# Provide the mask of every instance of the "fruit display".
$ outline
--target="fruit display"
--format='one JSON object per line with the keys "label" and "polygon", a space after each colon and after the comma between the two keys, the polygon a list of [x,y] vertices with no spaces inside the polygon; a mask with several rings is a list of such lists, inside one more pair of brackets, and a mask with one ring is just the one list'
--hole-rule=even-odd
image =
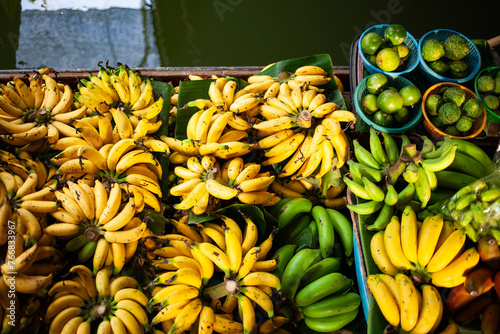
{"label": "fruit display", "polygon": [[500,72],[495,67],[490,70],[486,71],[481,74],[477,76],[475,84],[476,92],[483,103],[489,110],[496,114],[500,112],[499,104],[500,92]]}
{"label": "fruit display", "polygon": [[421,48],[421,54],[423,59],[427,64],[430,69],[441,76],[456,79],[466,78],[470,73],[469,63],[463,59],[471,52],[468,40],[458,34],[451,34],[443,40],[440,40],[433,38],[426,39]]}
{"label": "fruit display", "polygon": [[410,50],[406,44],[404,43],[407,37],[407,31],[401,24],[390,24],[383,30],[383,36],[375,32],[369,32],[364,35],[361,41],[361,48],[368,62],[374,66],[385,72],[403,71],[406,65],[405,63],[410,57]]}
{"label": "fruit display", "polygon": [[422,95],[419,89],[415,86],[411,85],[407,85],[399,89],[392,87],[387,76],[381,73],[376,73],[367,77],[365,84],[368,92],[361,100],[361,107],[364,113],[369,114],[374,123],[383,127],[398,127],[404,125],[415,113],[419,113],[419,104]]}

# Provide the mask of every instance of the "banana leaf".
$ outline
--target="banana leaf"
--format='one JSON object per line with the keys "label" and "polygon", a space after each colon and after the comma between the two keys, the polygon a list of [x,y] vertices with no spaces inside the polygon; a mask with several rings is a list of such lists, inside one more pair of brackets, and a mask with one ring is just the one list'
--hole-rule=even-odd
{"label": "banana leaf", "polygon": [[168,121],[169,117],[169,113],[172,107],[170,101],[171,97],[174,92],[173,86],[169,83],[152,80],[152,84],[154,93],[156,95],[163,96],[164,100],[163,106],[161,114],[162,114],[162,125],[154,135],[157,137],[164,135],[169,136],[169,126]]}
{"label": "banana leaf", "polygon": [[154,233],[157,235],[161,235],[164,234],[165,225],[166,223],[166,219],[163,214],[162,212],[157,212],[153,210],[148,209],[141,211],[139,214],[139,218],[147,223],[147,227]]}

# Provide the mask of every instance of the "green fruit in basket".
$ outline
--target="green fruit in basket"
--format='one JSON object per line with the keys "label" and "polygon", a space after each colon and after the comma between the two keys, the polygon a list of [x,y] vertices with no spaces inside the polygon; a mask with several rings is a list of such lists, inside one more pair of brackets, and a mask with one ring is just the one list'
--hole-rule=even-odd
{"label": "green fruit in basket", "polygon": [[366,57],[368,61],[372,66],[377,67],[376,59],[376,55],[369,55]]}
{"label": "green fruit in basket", "polygon": [[436,127],[440,129],[445,125],[439,116],[437,116],[432,118],[431,119],[431,123]]}
{"label": "green fruit in basket", "polygon": [[483,92],[483,93],[492,91],[494,89],[495,85],[495,79],[488,75],[484,75],[480,77],[479,77],[477,81],[477,88],[479,92]]}
{"label": "green fruit in basket", "polygon": [[370,94],[374,94],[377,95],[379,94],[387,87],[388,83],[388,79],[384,74],[380,73],[376,73],[371,75],[367,78],[366,85],[367,89]]}
{"label": "green fruit in basket", "polygon": [[401,60],[405,61],[409,59],[409,49],[406,45],[402,44],[391,47],[398,53],[398,55]]}
{"label": "green fruit in basket", "polygon": [[449,87],[443,94],[443,98],[445,102],[452,102],[456,104],[456,106],[460,107],[465,101],[466,95],[465,91],[458,87]]}
{"label": "green fruit in basket", "polygon": [[371,115],[372,114],[379,110],[377,103],[377,96],[373,94],[367,94],[362,100],[361,104],[364,112]]}
{"label": "green fruit in basket", "polygon": [[461,116],[461,111],[460,109],[455,103],[451,102],[447,102],[440,107],[438,111],[439,118],[442,120],[443,124],[453,124],[457,122]]}
{"label": "green fruit in basket", "polygon": [[382,71],[391,72],[395,70],[399,67],[401,61],[398,55],[398,53],[391,48],[383,48],[377,55],[377,65]]}
{"label": "green fruit in basket", "polygon": [[394,114],[394,118],[397,123],[404,123],[409,119],[410,115],[410,111],[408,107],[404,106],[401,109]]}
{"label": "green fruit in basket", "polygon": [[384,113],[383,111],[379,110],[373,116],[373,121],[374,123],[384,127],[392,127],[394,123],[394,117],[392,114]]}
{"label": "green fruit in basket", "polygon": [[500,95],[500,77],[497,77],[495,80],[495,85],[493,91],[493,93],[498,95],[499,93]]}
{"label": "green fruit in basket", "polygon": [[445,103],[443,97],[438,94],[434,94],[428,96],[425,102],[425,109],[427,114],[431,116],[437,116],[439,108]]}
{"label": "green fruit in basket", "polygon": [[461,134],[459,130],[454,126],[456,125],[448,125],[443,131],[449,135],[454,136],[461,136]]}
{"label": "green fruit in basket", "polygon": [[402,25],[398,24],[390,24],[385,30],[384,35],[385,39],[390,41],[393,45],[397,46],[403,43],[406,38],[407,34],[406,30]]}
{"label": "green fruit in basket", "polygon": [[423,59],[428,62],[432,62],[437,60],[444,56],[445,52],[444,48],[442,44],[439,40],[433,39],[429,39],[424,42],[424,43],[421,51]]}
{"label": "green fruit in basket", "polygon": [[463,60],[459,60],[457,61],[453,61],[449,63],[450,74],[451,78],[458,79],[467,77],[469,75],[470,71],[468,64]]}
{"label": "green fruit in basket", "polygon": [[393,114],[395,113],[403,107],[403,98],[398,93],[391,90],[386,90],[379,94],[377,100],[377,104],[384,113]]}
{"label": "green fruit in basket", "polygon": [[374,55],[382,44],[383,40],[381,36],[376,33],[372,32],[366,34],[363,38],[361,42],[361,46],[364,53],[370,55]]}
{"label": "green fruit in basket", "polygon": [[455,125],[458,131],[465,132],[469,131],[472,128],[473,122],[471,118],[467,116],[461,116]]}
{"label": "green fruit in basket", "polygon": [[498,108],[500,103],[498,98],[496,96],[492,95],[488,95],[483,98],[484,105],[485,104],[490,110],[494,110]]}
{"label": "green fruit in basket", "polygon": [[443,43],[444,48],[446,57],[451,60],[459,60],[463,58],[469,54],[470,50],[469,44],[467,40],[463,37],[459,35],[455,34],[449,36]]}
{"label": "green fruit in basket", "polygon": [[399,91],[399,95],[403,98],[403,105],[406,106],[412,106],[416,104],[420,101],[421,97],[421,93],[419,89],[415,86],[409,85],[404,87]]}
{"label": "green fruit in basket", "polygon": [[430,62],[429,61],[428,66],[435,72],[440,75],[444,76],[448,76],[450,68],[449,67],[443,60],[435,60],[437,61]]}
{"label": "green fruit in basket", "polygon": [[473,119],[477,119],[479,117],[483,115],[483,105],[482,103],[479,99],[473,98],[465,102],[465,103],[462,108],[462,110],[465,114],[467,116]]}
{"label": "green fruit in basket", "polygon": [[390,90],[394,92],[398,92],[398,89],[392,86],[390,87],[389,87],[385,90]]}

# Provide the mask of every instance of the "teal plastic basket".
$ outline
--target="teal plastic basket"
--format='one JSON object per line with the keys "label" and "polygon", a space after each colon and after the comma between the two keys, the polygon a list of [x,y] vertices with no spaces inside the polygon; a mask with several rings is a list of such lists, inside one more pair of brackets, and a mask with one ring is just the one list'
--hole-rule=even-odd
{"label": "teal plastic basket", "polygon": [[477,96],[481,101],[483,104],[487,114],[487,120],[494,123],[500,123],[500,111],[499,109],[498,113],[494,111],[487,107],[483,100],[483,96],[489,95],[478,91],[477,84],[477,82],[478,78],[484,75],[490,75],[494,77],[500,72],[500,66],[495,66],[493,67],[489,67],[484,69],[480,72],[477,75],[474,82],[474,89]]}
{"label": "teal plastic basket", "polygon": [[[467,82],[473,79],[480,70],[481,62],[481,57],[477,48],[471,40],[459,32],[447,29],[438,29],[427,32],[419,41],[418,48],[419,67],[426,80],[433,84],[444,82],[450,82],[459,84]],[[435,72],[429,67],[424,59],[423,59],[421,50],[426,40],[435,39],[442,43],[450,36],[455,34],[461,36],[467,40],[470,50],[469,54],[462,59],[469,64],[470,73],[467,77],[458,79],[445,77]]]}
{"label": "teal plastic basket", "polygon": [[[368,77],[365,77],[356,88],[353,99],[357,115],[359,115],[363,121],[377,130],[392,133],[402,133],[408,131],[417,125],[421,119],[422,115],[421,102],[417,103],[413,108],[411,117],[404,124],[398,124],[394,127],[386,127],[376,124],[373,120],[372,116],[364,112],[361,106],[362,99],[369,93],[366,84]],[[402,88],[409,85],[415,86],[412,82],[402,77],[392,77],[388,76],[388,86],[395,87],[398,91]]]}
{"label": "teal plastic basket", "polygon": [[367,34],[371,32],[377,33],[379,35],[384,39],[384,33],[386,28],[390,24],[383,24],[379,25],[376,25],[369,28],[363,32],[358,41],[358,49],[363,62],[363,65],[370,74],[378,73],[382,73],[388,76],[396,76],[405,74],[410,72],[417,67],[419,62],[418,53],[418,44],[415,38],[408,32],[406,37],[403,43],[408,47],[409,51],[409,59],[405,61],[405,69],[401,71],[397,71],[387,72],[382,70],[377,67],[372,65],[367,59],[362,50],[361,44],[363,37]]}

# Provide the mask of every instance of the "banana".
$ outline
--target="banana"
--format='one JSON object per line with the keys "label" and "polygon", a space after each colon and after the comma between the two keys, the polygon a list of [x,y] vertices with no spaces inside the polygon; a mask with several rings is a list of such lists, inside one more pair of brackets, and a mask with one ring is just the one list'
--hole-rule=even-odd
{"label": "banana", "polygon": [[403,171],[402,175],[403,175],[404,180],[408,183],[416,183],[420,174],[419,173],[418,167],[414,162],[410,162]]}
{"label": "banana", "polygon": [[400,271],[391,261],[389,257],[385,248],[384,239],[384,231],[380,231],[375,233],[372,238],[370,242],[370,252],[373,259],[378,268],[384,273],[389,275],[394,276]]}
{"label": "banana", "polygon": [[309,199],[305,198],[294,198],[284,205],[279,211],[276,215],[279,223],[279,228],[282,229],[290,223],[298,215],[311,212],[313,205]]}
{"label": "banana", "polygon": [[201,251],[201,253],[211,260],[214,264],[226,274],[226,276],[230,276],[231,271],[231,267],[229,259],[227,255],[218,247],[209,243],[204,242],[200,243],[195,243],[195,247]]}
{"label": "banana", "polygon": [[372,153],[359,144],[359,140],[353,140],[354,150],[354,151],[357,161],[366,166],[368,166],[372,168],[379,169],[381,168],[381,166],[373,156]]}
{"label": "banana", "polygon": [[104,237],[108,242],[113,243],[122,243],[124,244],[137,241],[141,238],[146,228],[147,223],[141,223],[141,225],[131,229],[123,231],[108,231],[104,232]]}
{"label": "banana", "polygon": [[70,294],[79,296],[82,300],[88,300],[89,296],[87,291],[83,285],[75,281],[71,280],[63,280],[56,283],[52,286],[48,292],[48,295],[51,297],[57,293],[64,292],[69,292]]}
{"label": "banana", "polygon": [[319,245],[321,252],[323,259],[332,255],[335,238],[335,232],[332,221],[326,209],[322,206],[317,205],[312,208],[311,213],[317,225],[319,241]]}
{"label": "banana", "polygon": [[470,248],[463,252],[459,257],[454,260],[444,268],[431,274],[431,280],[433,285],[440,287],[454,287],[463,283],[466,279],[465,274],[479,262],[480,257],[478,251],[474,248]]}
{"label": "banana", "polygon": [[399,269],[404,270],[408,270],[414,267],[413,266],[403,253],[401,241],[401,229],[399,220],[397,216],[393,216],[390,222],[386,228],[384,234],[384,245],[388,256],[392,263]]}
{"label": "banana", "polygon": [[58,314],[65,309],[71,307],[76,307],[80,308],[84,307],[86,301],[77,295],[73,294],[68,294],[70,295],[65,295],[53,300],[48,307],[44,318],[47,323],[52,319]]}
{"label": "banana", "polygon": [[243,328],[243,324],[239,322],[228,319],[223,316],[224,315],[215,314],[215,320],[213,324],[213,328],[214,332],[221,333],[227,332],[236,333],[243,333],[244,329]]}
{"label": "banana", "polygon": [[443,309],[441,298],[438,291],[432,285],[422,284],[422,290],[423,304],[417,321],[411,332],[414,333],[424,333],[429,332],[433,329],[435,325],[441,321],[442,313],[442,307]]}
{"label": "banana", "polygon": [[271,273],[265,272],[251,272],[239,280],[240,286],[265,286],[270,287],[274,289],[281,290],[282,286],[279,279]]}
{"label": "banana", "polygon": [[115,316],[121,321],[129,333],[134,334],[138,334],[143,332],[143,329],[134,316],[129,311],[122,309],[117,309],[115,312]]}
{"label": "banana", "polygon": [[377,201],[372,200],[370,201],[357,204],[348,204],[347,207],[348,209],[353,211],[361,215],[369,215],[373,214],[379,210],[384,206],[384,202],[382,201],[377,202]]}
{"label": "banana", "polygon": [[34,256],[38,247],[37,242],[35,244],[28,248],[21,254],[13,259],[6,262],[0,267],[2,274],[6,275],[13,272],[17,273],[21,273],[24,271],[36,260],[36,256]]}
{"label": "banana", "polygon": [[[421,161],[421,166],[428,170],[435,172],[443,170],[447,168],[453,164],[456,157],[456,152],[458,147],[455,143],[449,151],[440,156],[433,158],[426,158]],[[439,152],[437,150],[431,153]],[[482,167],[479,169],[482,170]],[[457,165],[457,163],[454,164]]]}
{"label": "banana", "polygon": [[320,260],[321,256],[321,251],[316,249],[302,249],[295,254],[289,262],[286,267],[283,274],[282,281],[283,293],[286,298],[293,300],[295,297],[300,281],[299,277],[302,277],[307,269],[312,265]]}
{"label": "banana", "polygon": [[50,324],[49,331],[50,334],[62,333],[61,332],[65,324],[72,319],[82,314],[82,309],[78,307],[68,307],[62,311],[54,317]]}
{"label": "banana", "polygon": [[211,195],[217,198],[228,200],[237,196],[239,191],[237,189],[231,188],[222,184],[215,180],[211,179],[205,181],[205,185],[207,190],[210,194]]}
{"label": "banana", "polygon": [[413,283],[409,277],[401,273],[397,273],[395,277],[396,287],[397,285],[397,291],[400,302],[400,318],[401,328],[406,331],[409,332],[414,328],[417,322],[419,315],[419,308],[418,293]]}
{"label": "banana", "polygon": [[400,325],[400,311],[397,303],[390,290],[380,277],[376,275],[368,275],[367,280],[367,285],[380,309],[382,313],[385,318],[392,326],[397,327]]}
{"label": "banana", "polygon": [[435,215],[427,218],[423,221],[422,225],[419,230],[418,239],[417,256],[418,254],[418,263],[423,266],[426,266],[429,262],[436,250],[436,246],[443,226],[443,219],[442,215]]}
{"label": "banana", "polygon": [[417,166],[418,170],[418,178],[416,182],[415,183],[415,190],[417,197],[419,200],[421,204],[421,208],[424,209],[427,205],[428,201],[429,202],[432,191],[431,186],[429,182],[429,178],[426,171],[427,169],[420,166]]}

